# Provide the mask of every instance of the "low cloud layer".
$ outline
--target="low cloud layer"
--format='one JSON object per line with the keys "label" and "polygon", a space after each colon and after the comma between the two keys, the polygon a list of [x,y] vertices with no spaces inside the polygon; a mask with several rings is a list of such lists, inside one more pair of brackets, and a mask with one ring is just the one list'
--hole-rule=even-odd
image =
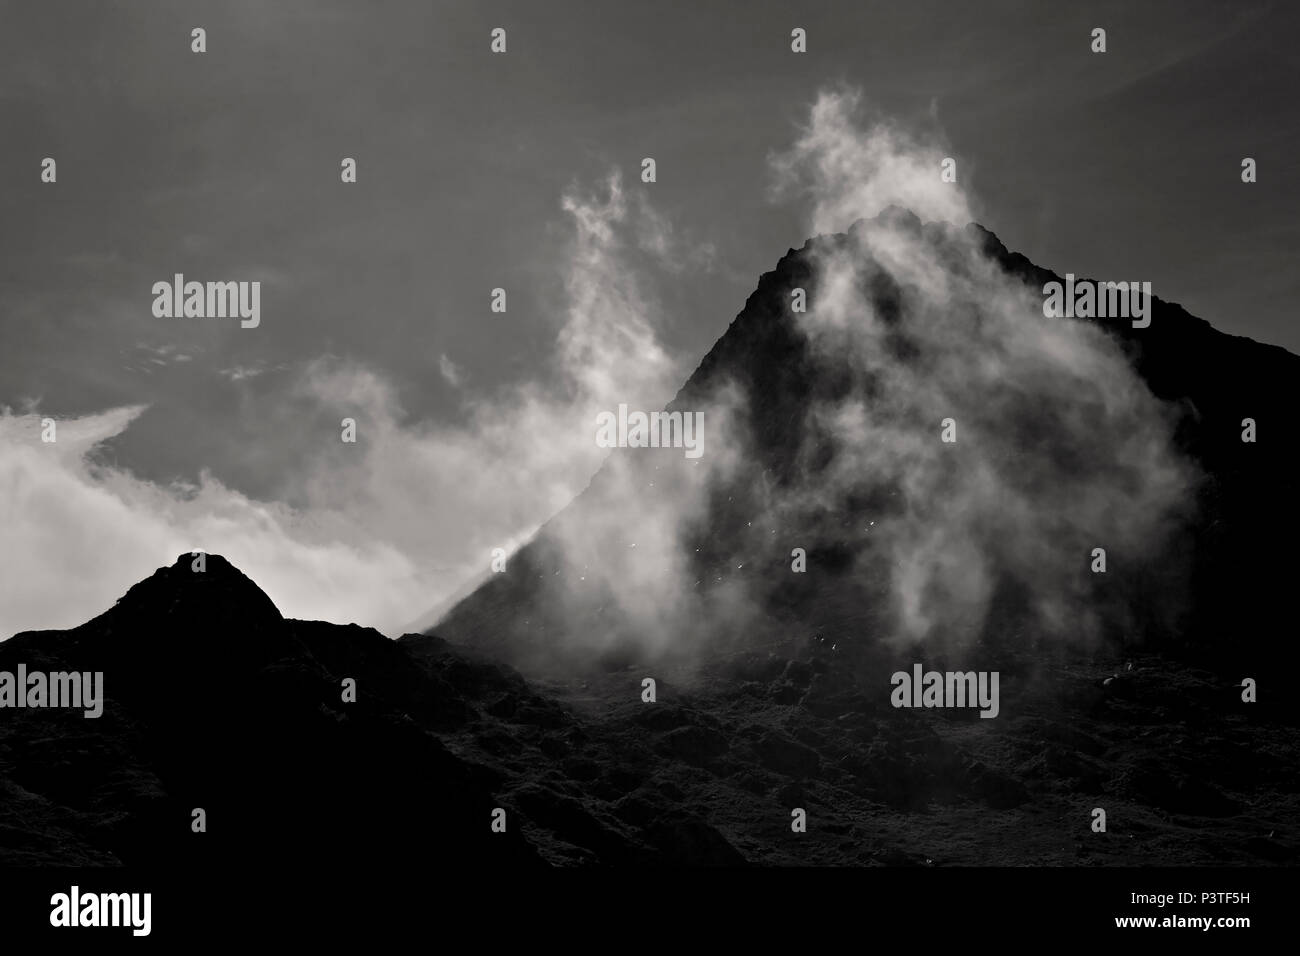
{"label": "low cloud layer", "polygon": [[0,578],[0,628],[6,637],[19,630],[74,627],[110,607],[134,582],[188,550],[206,550],[230,555],[241,569],[268,588],[281,611],[291,616],[316,616],[338,620],[383,619],[384,607],[408,598],[419,577],[415,564],[397,549],[377,541],[353,543],[316,535],[309,519],[278,505],[250,500],[204,473],[197,485],[158,486],[94,460],[94,449],[129,427],[143,409],[135,406],[57,422],[55,443],[42,443],[40,418],[29,415],[0,415],[0,521],[4,527],[6,571]]}
{"label": "low cloud layer", "polygon": [[[204,472],[195,484],[164,486],[139,479],[104,460],[103,444],[130,427],[144,407],[120,408],[57,423],[57,443],[41,443],[38,407],[0,413],[0,464],[6,568],[0,579],[0,636],[23,630],[74,626],[104,610],[133,583],[185,550],[200,549],[224,555],[259,584],[287,616],[366,624],[395,635],[469,580],[487,571],[492,548],[514,549],[582,489],[606,453],[595,443],[595,415],[625,401],[660,409],[679,384],[684,368],[658,343],[658,308],[636,277],[648,267],[680,272],[697,256],[639,194],[630,197],[616,173],[593,190],[574,186],[561,200],[567,226],[564,285],[567,306],[557,325],[557,344],[535,377],[492,395],[469,394],[463,374],[449,355],[440,364],[445,382],[466,392],[462,425],[407,421],[396,390],[381,370],[326,356],[300,367],[290,395],[296,410],[284,427],[316,429],[322,437],[287,479],[298,507],[249,499]],[[339,441],[344,417],[357,420],[357,443]],[[233,380],[253,376],[262,369],[236,368],[223,373]]]}

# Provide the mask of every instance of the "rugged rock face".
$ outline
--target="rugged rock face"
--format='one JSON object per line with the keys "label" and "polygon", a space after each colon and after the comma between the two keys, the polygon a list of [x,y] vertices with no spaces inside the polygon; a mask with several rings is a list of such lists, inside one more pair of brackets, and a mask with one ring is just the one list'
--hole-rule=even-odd
{"label": "rugged rock face", "polygon": [[[678,535],[686,579],[701,609],[736,600],[752,613],[728,635],[726,614],[688,642],[731,652],[764,643],[790,653],[817,633],[845,652],[873,658],[875,637],[896,637],[898,623],[887,606],[893,555],[872,543],[871,519],[898,519],[912,507],[904,480],[871,477],[847,486],[840,475],[861,453],[827,431],[825,409],[862,407],[885,418],[891,384],[880,366],[910,368],[912,383],[954,368],[934,361],[935,339],[908,331],[924,309],[913,278],[893,264],[871,263],[858,274],[863,300],[885,330],[866,346],[890,351],[887,362],[859,360],[844,350],[817,348],[791,308],[791,291],[802,287],[815,304],[830,260],[866,253],[857,233],[883,224],[926,250],[949,276],[965,277],[973,250],[999,274],[999,281],[1041,304],[1043,284],[1062,278],[1033,264],[978,225],[923,224],[908,212],[894,209],[841,235],[816,237],[780,259],[668,408],[705,410],[709,421],[726,398],[739,465],[711,479]],[[1177,305],[1155,297],[1149,328],[1106,319],[1045,319],[1094,327],[1133,373],[1131,382],[1151,404],[1187,481],[1176,508],[1140,552],[1110,548],[1110,575],[1085,575],[1088,603],[1099,611],[1101,635],[1073,641],[1088,651],[1140,647],[1205,655],[1206,663],[1250,671],[1300,662],[1295,643],[1278,639],[1296,566],[1283,550],[1300,532],[1300,501],[1290,488],[1297,466],[1294,422],[1300,359],[1285,350],[1219,332]],[[634,590],[645,571],[627,558],[646,518],[675,513],[667,502],[684,488],[680,475],[694,466],[673,449],[618,449],[580,495],[511,560],[510,566],[451,609],[433,629],[448,640],[480,647],[533,673],[570,673],[602,660],[612,666],[656,658],[657,639],[628,615],[607,580],[592,588],[591,568],[616,566]],[[992,379],[964,392],[974,401],[997,400],[1011,462],[1003,475],[1082,476],[1077,491],[1110,499],[1118,509],[1142,491],[1142,464],[1122,473],[1084,443],[1138,424],[1122,417],[1069,434],[1071,418],[1112,413],[1128,396],[1081,400],[1024,387],[1008,400]],[[997,579],[990,614],[969,642],[990,647],[1038,632],[1039,623],[1024,614],[1039,583],[1029,573]],[[1081,569],[1097,538],[1063,533],[1053,548],[1079,548]],[[791,546],[803,543],[815,574],[791,575]],[[900,425],[920,441],[938,436],[938,412],[933,419]],[[957,443],[950,488],[960,490],[969,445]],[[988,313],[988,304],[958,295],[945,308]],[[954,336],[980,330],[979,316],[951,322]],[[981,360],[976,347],[1008,344],[992,337],[972,344],[971,365]],[[1244,419],[1254,420],[1258,439],[1242,442]],[[655,481],[633,488],[626,475],[640,471]],[[965,422],[974,410],[968,407],[951,411]]]}
{"label": "rugged rock face", "polygon": [[[1291,413],[1300,358],[1221,332],[1158,299],[1149,329],[1111,322],[1101,328],[1169,416],[1171,440],[1195,479],[1166,536],[1138,561],[1111,554],[1124,573],[1087,579],[1097,606],[1124,612],[1090,633],[1044,641],[1030,616],[1034,581],[1000,581],[979,629],[936,647],[906,638],[891,600],[889,555],[869,530],[907,513],[905,486],[864,476],[821,501],[807,492],[842,466],[847,446],[824,429],[824,407],[851,397],[889,399],[888,383],[815,345],[790,315],[791,290],[801,286],[816,301],[826,259],[853,247],[851,234],[813,239],[770,272],[669,408],[714,407],[725,390],[740,464],[697,485],[681,452],[618,451],[573,504],[431,632],[390,641],[368,628],[283,619],[268,596],[219,555],[195,572],[188,554],[134,587],[110,610],[72,631],[24,633],[0,644],[0,670],[103,672],[104,716],[43,708],[0,709],[0,864],[409,864],[440,866],[830,864],[1245,864],[1294,862],[1297,850],[1295,643],[1285,631],[1297,522]],[[631,615],[592,568],[639,573],[625,538],[652,539],[654,518],[686,490],[698,498],[673,538],[689,588],[651,593],[654,615]],[[912,666],[972,666],[1000,671],[1000,716],[985,721],[973,710],[892,707],[890,673]],[[979,228],[927,227],[895,211],[891,224],[960,264],[974,247],[1010,282],[1038,289],[1052,278]],[[906,279],[875,268],[864,275],[893,362],[924,372],[927,352],[909,331],[919,300]],[[1040,395],[1011,396],[1005,420],[1031,438],[1007,471],[1030,473],[1041,457],[1066,453],[1034,430],[1034,414],[1063,415]],[[646,620],[692,626],[689,642],[644,634]],[[791,543],[802,540],[815,573],[791,573]],[[1119,472],[1095,483],[1117,497],[1132,477]],[[641,470],[635,501],[619,458]],[[1259,681],[1258,704],[1241,700],[1244,677]],[[1241,419],[1256,419],[1260,440],[1243,444]],[[693,628],[691,613],[721,606],[726,611]],[[1108,832],[1092,832],[1092,809],[1106,809]],[[206,811],[207,833],[191,831],[193,809]],[[807,833],[791,831],[792,811],[806,811]],[[493,809],[505,810],[506,832],[492,832]],[[973,459],[955,459],[955,489]],[[655,679],[655,702],[643,700],[645,678]],[[356,701],[344,700],[344,680],[355,680]]]}
{"label": "rugged rock face", "polygon": [[[395,643],[366,628],[279,619],[264,594],[217,555],[197,574],[185,555],[135,588],[113,610],[70,632],[28,633],[0,645],[0,669],[104,670],[104,716],[54,709],[6,710],[0,728],[0,863],[7,865],[238,865],[245,862],[516,867],[555,865],[1287,863],[1295,859],[1295,723],[1279,703],[1240,704],[1240,689],[1221,677],[1165,656],[1052,664],[1026,660],[1003,670],[1003,718],[983,722],[971,711],[895,710],[870,682],[836,670],[837,658],[820,645],[791,660],[766,650],[740,654],[706,682],[659,671],[656,703],[641,701],[642,669],[634,666],[564,682],[533,684],[508,667],[430,636],[410,635]],[[1109,833],[1090,833],[1090,810],[1107,808]],[[792,809],[807,811],[807,833],[790,831]],[[207,833],[191,832],[191,810],[207,811]],[[506,810],[507,832],[491,833],[491,813]],[[345,677],[356,680],[357,701],[342,702]]]}

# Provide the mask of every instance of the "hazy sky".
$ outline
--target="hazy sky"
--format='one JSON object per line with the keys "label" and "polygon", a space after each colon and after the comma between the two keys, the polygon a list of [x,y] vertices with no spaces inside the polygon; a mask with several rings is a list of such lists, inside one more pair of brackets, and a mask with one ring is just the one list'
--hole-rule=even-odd
{"label": "hazy sky", "polygon": [[[771,155],[788,147],[820,89],[852,86],[871,107],[949,148],[978,218],[1011,248],[1058,272],[1142,281],[1222,329],[1300,351],[1293,258],[1299,243],[1296,12],[1281,2],[1082,3],[652,2],[442,2],[17,0],[0,5],[0,402],[14,417],[3,438],[30,450],[35,415],[82,421],[89,462],[46,474],[36,458],[9,461],[7,575],[29,568],[31,600],[0,608],[0,637],[17,628],[70,625],[87,616],[76,601],[44,614],[40,575],[86,574],[90,607],[176,555],[156,552],[202,527],[216,541],[234,525],[294,526],[308,553],[262,545],[230,558],[262,582],[275,563],[318,560],[333,589],[368,570],[411,589],[399,600],[431,607],[466,576],[460,550],[480,551],[471,500],[518,532],[565,498],[588,462],[549,472],[545,495],[512,513],[521,485],[477,481],[475,467],[510,468],[510,453],[469,448],[477,435],[529,404],[520,388],[568,387],[554,350],[581,290],[609,290],[613,274],[637,280],[618,302],[644,308],[664,357],[637,367],[679,384],[728,325],[763,272],[806,239],[810,217],[795,197],[771,198]],[[179,272],[194,280],[261,280],[261,327],[245,330],[235,320],[154,318],[150,286]],[[361,407],[390,435],[428,438],[415,460],[334,466],[340,418]],[[594,215],[616,170],[638,238],[615,259],[583,259],[583,240],[604,235]],[[421,463],[436,472],[449,441],[436,430],[450,429],[464,458],[453,476],[423,482]],[[174,507],[206,508],[151,536],[130,529]],[[312,612],[311,587],[300,582],[271,597],[299,616]],[[341,158],[358,159],[358,183],[340,183]],[[489,311],[492,288],[508,290],[508,313]],[[1244,156],[1258,160],[1258,183],[1239,181]],[[507,53],[489,51],[491,28],[507,29]],[[1107,29],[1108,53],[1091,53],[1089,32]],[[40,161],[57,159],[58,183],[40,182]],[[207,29],[207,53],[191,53],[191,28]],[[790,52],[792,28],[807,30],[808,53]],[[657,183],[640,183],[640,160],[656,159]],[[318,616],[363,615],[347,603]],[[113,513],[102,529],[86,508]],[[419,541],[446,535],[442,551]]]}

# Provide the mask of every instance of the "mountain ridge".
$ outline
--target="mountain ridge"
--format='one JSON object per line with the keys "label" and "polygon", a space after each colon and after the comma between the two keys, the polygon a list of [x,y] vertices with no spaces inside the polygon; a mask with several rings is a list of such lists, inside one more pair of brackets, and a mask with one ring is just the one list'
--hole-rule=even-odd
{"label": "mountain ridge", "polygon": [[[1141,564],[1114,547],[1110,578],[1092,578],[1080,553],[1081,606],[1119,607],[1126,615],[1074,641],[1049,641],[1034,628],[1032,582],[1009,580],[994,587],[983,623],[943,621],[945,641],[906,640],[890,612],[890,550],[875,551],[875,529],[908,514],[896,487],[851,483],[823,501],[801,497],[859,469],[816,411],[819,403],[889,398],[879,380],[814,351],[787,311],[791,286],[817,278],[810,254],[846,241],[817,237],[783,256],[669,404],[680,408],[727,380],[741,466],[698,480],[683,457],[613,453],[576,499],[432,631],[389,640],[371,628],[283,618],[270,596],[222,556],[183,553],[77,629],[21,633],[0,644],[0,670],[103,671],[104,716],[40,707],[0,711],[0,865],[208,866],[236,873],[250,862],[329,866],[525,869],[547,866],[1291,864],[1300,854],[1296,696],[1281,675],[1296,652],[1284,639],[1292,565],[1268,545],[1297,529],[1286,409],[1293,405],[1296,357],[1216,332],[1203,320],[1166,332],[1182,308],[1156,300],[1151,329],[1105,328],[1176,421],[1167,438],[1200,467],[1177,532]],[[890,674],[915,667],[976,667],[1001,674],[999,717],[984,721],[974,711],[893,707]],[[1034,438],[1005,468],[1034,477],[1034,458],[1065,454],[1070,467],[1126,494],[1135,470],[1073,461],[1071,443],[1035,429],[1036,397],[1014,395],[1005,420],[1014,440]],[[904,282],[867,272],[882,354],[905,370],[931,370],[906,324],[920,314]],[[625,539],[633,534],[657,560],[684,549],[683,580],[649,578],[646,620],[627,615],[614,585],[643,573]],[[963,234],[1033,281],[1050,276],[979,227]],[[959,444],[940,472],[939,496],[956,493],[981,459]],[[1264,437],[1244,455],[1236,421],[1256,407]],[[558,587],[592,569],[615,572],[590,594]],[[682,625],[663,645],[645,641],[646,621]],[[683,499],[699,506],[654,547],[662,519],[680,517]],[[790,544],[805,540],[810,574],[792,574]],[[591,531],[587,566],[574,565],[574,532]],[[1166,607],[1171,581],[1189,585],[1190,604]],[[1093,834],[1089,809],[1106,807],[1112,834]],[[1109,407],[1103,399],[1065,407],[1086,417]],[[807,811],[807,832],[790,831],[792,807]],[[978,332],[989,318],[977,312],[953,316]],[[1259,702],[1244,701],[1245,676],[1260,680]],[[204,809],[208,831],[194,832],[193,810]],[[613,524],[583,517],[609,507]],[[1036,545],[1011,535],[1012,552]],[[999,548],[1004,531],[979,541]]]}
{"label": "mountain ridge", "polygon": [[[1109,865],[1128,862],[1205,865],[1287,864],[1297,858],[1295,777],[1299,756],[1279,743],[1294,738],[1296,718],[1275,691],[1246,715],[1234,687],[1198,667],[1152,656],[1084,661],[1053,667],[1050,680],[1031,679],[1031,670],[1004,671],[1003,714],[987,723],[973,714],[892,710],[884,680],[877,692],[839,671],[826,648],[806,648],[792,658],[758,649],[735,660],[706,687],[679,685],[660,670],[657,703],[645,703],[637,666],[580,679],[540,684],[491,659],[425,634],[394,642],[369,628],[281,619],[290,652],[275,660],[248,659],[251,645],[205,646],[205,660],[234,653],[245,659],[216,680],[190,682],[179,695],[158,686],[175,678],[170,661],[144,658],[149,671],[122,694],[125,664],[106,670],[104,717],[38,708],[8,711],[0,722],[0,865],[153,866],[235,873],[249,863],[371,867],[422,864],[499,872],[546,865]],[[18,644],[0,643],[0,668],[82,669],[102,632],[102,614],[74,631],[81,640],[52,640],[62,632],[28,632]],[[193,575],[174,604],[142,608],[129,635],[149,642],[207,584],[184,553],[161,576]],[[1105,804],[1119,839],[1089,840],[1085,806]],[[812,822],[804,838],[790,840],[789,806],[805,807]],[[1194,769],[1179,748],[1190,732],[1199,741]],[[341,703],[341,679],[356,680],[356,701]],[[194,808],[205,810],[207,832],[192,831]],[[497,810],[505,811],[506,833],[489,828]],[[925,815],[925,837],[913,828],[917,813]]]}
{"label": "mountain ridge", "polygon": [[[1300,513],[1287,495],[1283,475],[1296,467],[1290,424],[1283,411],[1296,397],[1288,383],[1300,379],[1300,358],[1281,348],[1222,333],[1176,304],[1153,295],[1151,328],[1134,329],[1126,322],[1092,319],[1043,320],[1082,323],[1099,329],[1116,344],[1149,393],[1174,417],[1173,446],[1200,471],[1194,497],[1196,516],[1186,522],[1186,535],[1203,543],[1191,551],[1208,563],[1190,573],[1193,591],[1220,574],[1228,579],[1216,592],[1265,589],[1273,596],[1270,605],[1246,616],[1246,629],[1266,628],[1278,611],[1277,595],[1283,593],[1287,566],[1271,560],[1263,525],[1300,532]],[[782,256],[773,270],[764,273],[743,307],[665,408],[707,407],[705,396],[722,378],[742,382],[748,393],[739,401],[748,411],[762,406],[752,467],[774,475],[778,483],[796,463],[769,451],[798,445],[797,426],[836,375],[820,375],[788,307],[790,291],[801,286],[815,299],[817,255],[848,245],[856,232],[886,223],[938,245],[971,242],[1001,270],[1032,292],[1062,277],[1009,250],[995,234],[974,222],[960,229],[947,224],[925,224],[908,212],[894,207],[872,220],[859,220],[845,233],[816,236]],[[482,642],[487,633],[492,652],[521,664],[544,655],[539,645],[529,649],[526,635],[501,636],[504,629],[518,626],[504,619],[502,608],[512,603],[511,619],[532,619],[528,606],[554,604],[559,598],[529,598],[528,580],[571,574],[553,541],[556,529],[606,485],[617,457],[635,452],[620,448],[607,457],[586,487],[512,557],[512,569],[523,564],[525,571],[494,576],[453,606],[430,630],[456,641]],[[1208,607],[1208,620],[1199,609],[1186,615],[1188,621],[1202,620],[1202,632],[1242,624],[1236,607],[1226,600]],[[1256,418],[1270,439],[1252,445],[1239,441],[1243,418]],[[1207,544],[1216,528],[1231,532],[1216,551]],[[576,666],[569,656],[562,656],[562,667]]]}

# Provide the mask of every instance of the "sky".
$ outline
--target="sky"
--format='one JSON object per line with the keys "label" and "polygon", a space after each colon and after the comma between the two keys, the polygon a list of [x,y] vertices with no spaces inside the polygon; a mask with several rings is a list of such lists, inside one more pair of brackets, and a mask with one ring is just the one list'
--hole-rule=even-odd
{"label": "sky", "polygon": [[[1223,330],[1300,351],[1295,313],[1298,233],[1295,13],[1279,2],[1025,4],[1021,3],[676,2],[122,2],[0,1],[0,407],[0,638],[25,629],[72,626],[105,609],[133,583],[192,547],[223,553],[265,588],[286,615],[374,625],[393,635],[487,569],[491,547],[514,548],[583,487],[601,459],[587,432],[592,411],[625,400],[656,408],[671,397],[780,257],[821,227],[813,198],[774,187],[774,163],[792,147],[824,90],[853,89],[862,106],[953,156],[972,215],[1013,249],[1060,273],[1142,281]],[[227,318],[156,318],[151,287],[178,272],[193,280],[261,281],[261,323],[253,330]],[[341,418],[358,420],[357,444],[340,442]],[[43,417],[59,421],[58,442],[39,441]],[[1257,160],[1258,182],[1241,183],[1241,158]],[[357,159],[357,183],[340,182],[342,158]],[[793,28],[807,30],[807,53],[791,52]],[[1090,51],[1093,28],[1107,30],[1107,52]],[[57,160],[57,182],[41,182],[43,158]],[[642,158],[656,159],[656,182],[641,182]],[[506,289],[507,311],[491,311],[492,289]],[[206,53],[191,51],[193,28],[206,30]],[[489,49],[495,27],[506,29],[506,52]]]}

